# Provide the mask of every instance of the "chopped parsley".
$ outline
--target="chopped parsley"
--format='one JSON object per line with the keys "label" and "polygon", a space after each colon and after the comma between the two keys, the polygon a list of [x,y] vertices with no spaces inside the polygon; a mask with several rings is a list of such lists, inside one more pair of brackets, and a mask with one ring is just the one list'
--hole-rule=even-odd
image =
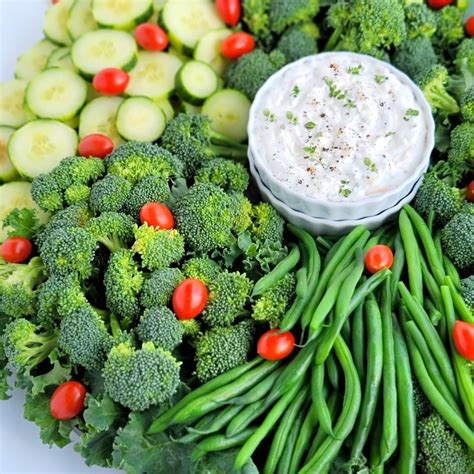
{"label": "chopped parsley", "polygon": [[345,103],[344,106],[344,107],[351,108],[355,108],[356,106],[356,104],[354,100],[349,98],[347,98]]}
{"label": "chopped parsley", "polygon": [[267,120],[271,122],[275,122],[276,118],[275,114],[268,109],[264,109],[263,112],[263,114],[266,119]]}
{"label": "chopped parsley", "polygon": [[351,66],[347,68],[347,72],[350,74],[357,75],[362,71],[362,65],[357,65],[359,66]]}
{"label": "chopped parsley", "polygon": [[323,79],[326,85],[328,86],[329,90],[329,97],[333,97],[337,99],[345,99],[346,95],[344,91],[340,90],[336,85],[334,81],[327,77],[323,78]]}
{"label": "chopped parsley", "polygon": [[388,80],[388,77],[383,75],[376,74],[374,78],[376,83],[378,84],[382,84],[383,83],[387,80]]}
{"label": "chopped parsley", "polygon": [[419,115],[420,111],[416,109],[412,109],[410,108],[405,112],[405,116],[408,117],[414,117]]}
{"label": "chopped parsley", "polygon": [[316,145],[309,145],[311,146],[306,146],[302,149],[307,153],[312,154],[314,154],[317,148]]}
{"label": "chopped parsley", "polygon": [[301,90],[297,84],[295,84],[292,90],[292,96],[296,98],[298,96],[301,91]]}
{"label": "chopped parsley", "polygon": [[396,132],[395,131],[390,131],[388,132],[383,136],[388,137],[396,135]]}
{"label": "chopped parsley", "polygon": [[309,130],[314,129],[316,126],[317,125],[313,122],[311,121],[304,123],[304,127]]}
{"label": "chopped parsley", "polygon": [[347,186],[351,183],[350,182],[349,180],[341,180],[340,182],[339,193],[340,195],[346,198],[352,193],[352,190]]}
{"label": "chopped parsley", "polygon": [[366,167],[368,171],[373,172],[377,172],[377,167],[375,163],[368,157],[365,157],[363,161],[363,162]]}
{"label": "chopped parsley", "polygon": [[289,111],[286,112],[286,117],[291,125],[296,125],[298,124],[298,120],[297,116],[295,116],[293,112]]}

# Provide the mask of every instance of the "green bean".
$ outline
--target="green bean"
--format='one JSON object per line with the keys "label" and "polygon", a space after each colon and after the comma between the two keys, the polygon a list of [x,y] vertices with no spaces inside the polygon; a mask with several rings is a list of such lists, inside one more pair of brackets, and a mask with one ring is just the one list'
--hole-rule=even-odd
{"label": "green bean", "polygon": [[328,357],[326,361],[326,366],[328,378],[332,386],[335,390],[339,390],[340,386],[339,379],[340,379],[339,370],[338,364],[333,352],[331,352]]}
{"label": "green bean", "polygon": [[434,236],[434,244],[438,254],[439,258],[442,258],[443,252],[441,242],[441,232],[439,231],[438,230]]}
{"label": "green bean", "polygon": [[[297,472],[306,450],[308,449],[309,442],[312,437],[318,423],[317,406],[313,401],[310,405],[298,435],[292,457],[290,466],[288,470],[288,474],[293,474]],[[330,408],[331,399],[329,399],[328,406]],[[334,414],[330,411],[332,416]]]}
{"label": "green bean", "polygon": [[279,424],[274,435],[269,452],[267,456],[263,471],[263,474],[271,474],[275,472],[291,429],[302,407],[306,400],[309,393],[309,389],[306,385],[295,397],[288,407]]}
{"label": "green bean", "polygon": [[240,405],[229,405],[217,413],[219,414],[208,427],[203,429],[198,429],[188,428],[188,431],[192,433],[203,434],[211,434],[219,431],[231,421],[244,407]]}
{"label": "green bean", "polygon": [[304,297],[308,290],[307,268],[305,267],[301,267],[296,273],[296,282],[295,293],[297,297],[302,298]]}
{"label": "green bean", "polygon": [[226,432],[226,436],[231,437],[238,434],[244,430],[256,419],[261,415],[268,409],[268,405],[265,399],[262,399],[245,406],[230,422],[227,427]]}
{"label": "green bean", "polygon": [[355,429],[355,433],[353,438],[351,454],[351,459],[354,463],[361,455],[369,434],[372,425],[378,398],[383,366],[383,349],[380,343],[382,339],[382,323],[380,310],[376,300],[368,300],[365,304],[365,309],[367,332],[367,374],[361,408]]}
{"label": "green bean", "polygon": [[337,246],[337,250],[333,252],[324,269],[319,279],[316,289],[313,294],[309,303],[309,307],[307,320],[302,319],[302,324],[303,328],[307,327],[310,322],[312,315],[325,291],[326,287],[336,268],[339,264],[362,235],[368,233],[363,226],[357,226],[339,242],[342,242]]}
{"label": "green bean", "polygon": [[433,325],[433,326],[437,326],[443,317],[442,313],[440,312],[431,299],[426,299],[425,301],[425,305],[424,305],[428,314]]}
{"label": "green bean", "polygon": [[421,304],[423,304],[423,280],[420,261],[421,255],[412,224],[405,210],[403,208],[399,216],[399,223],[400,231],[406,255],[406,261],[408,269],[408,277],[410,289],[412,293]]}
{"label": "green bean", "polygon": [[365,339],[364,308],[363,302],[356,309],[352,318],[352,330],[351,334],[352,338],[352,351],[355,363],[360,379],[363,379],[365,375],[365,348],[366,344]]}
{"label": "green bean", "polygon": [[382,301],[381,305],[382,325],[383,361],[383,377],[382,386],[383,408],[383,425],[380,452],[382,463],[386,462],[391,457],[397,446],[398,427],[397,422],[397,391],[395,367],[394,345],[392,317],[391,289],[390,278],[385,281],[382,291]]}
{"label": "green bean", "polygon": [[196,423],[195,427],[187,427],[188,434],[182,436],[175,441],[182,444],[187,444],[194,443],[202,439],[204,434],[200,431],[207,431],[212,425],[220,416],[223,411],[227,409],[227,407],[220,410],[208,414],[203,417]]}
{"label": "green bean", "polygon": [[461,413],[460,409],[458,405],[458,400],[456,400],[446,384],[441,374],[432,354],[431,353],[427,343],[417,326],[413,321],[408,321],[405,325],[406,330],[416,346],[423,359],[426,368],[435,386],[452,408],[460,415]]}
{"label": "green bean", "polygon": [[434,224],[435,213],[433,209],[432,208],[429,212],[427,220],[427,225],[430,232],[431,234],[433,231],[433,222]]}
{"label": "green bean", "polygon": [[252,361],[234,368],[223,374],[216,377],[210,381],[189,393],[178,402],[171,408],[158,417],[151,425],[148,431],[149,434],[158,433],[166,429],[172,423],[175,416],[181,409],[189,405],[190,403],[204,395],[209,393],[237,379],[263,361],[262,357],[255,357]]}
{"label": "green bean", "polygon": [[358,248],[356,256],[356,262],[352,271],[344,281],[339,292],[336,302],[335,313],[335,317],[330,325],[325,332],[325,334],[320,343],[316,352],[315,364],[322,364],[327,358],[334,344],[334,342],[339,334],[346,318],[349,316],[348,309],[357,284],[361,277],[364,267],[364,253]]}
{"label": "green bean", "polygon": [[471,450],[474,450],[474,433],[461,417],[454,411],[438,390],[430,378],[419,352],[414,343],[408,340],[408,344],[415,374],[418,381],[426,396],[435,409],[446,422],[459,436]]}
{"label": "green bean", "polygon": [[296,442],[303,423],[304,416],[304,412],[302,409],[298,414],[295,421],[291,427],[290,432],[285,445],[277,467],[277,474],[290,474],[290,466],[294,455],[294,451],[296,446]]}
{"label": "green bean", "polygon": [[291,388],[272,408],[256,431],[252,434],[239,451],[236,457],[234,465],[236,470],[242,469],[263,440],[270,432],[300,390],[302,384],[302,380]]}
{"label": "green bean", "polygon": [[224,403],[228,403],[229,400],[244,393],[274,370],[277,364],[273,361],[265,361],[262,365],[246,373],[233,382],[212,392],[194,400],[192,404],[182,408],[174,417],[173,422],[175,423],[186,424],[192,422],[203,415],[220,407]]}
{"label": "green bean", "polygon": [[310,331],[311,335],[318,336],[321,326],[335,304],[342,285],[344,281],[353,270],[353,265],[349,265],[346,269],[339,273],[337,277],[329,286],[327,290],[321,299],[311,319]]}
{"label": "green bean", "polygon": [[251,427],[232,437],[226,437],[226,435],[221,433],[215,434],[205,438],[204,440],[197,444],[192,453],[191,457],[193,461],[197,461],[203,458],[207,453],[221,451],[240,446],[246,442],[253,434],[256,430],[256,427]]}
{"label": "green bean", "polygon": [[421,256],[420,261],[422,271],[423,279],[424,284],[430,296],[435,303],[437,307],[441,307],[441,296],[438,284],[433,276],[430,272],[427,264],[423,256]]}
{"label": "green bean", "polygon": [[428,227],[422,218],[410,205],[406,204],[404,208],[408,215],[422,241],[431,270],[438,284],[441,285],[445,276],[445,272],[442,259],[437,249],[431,233]]}
{"label": "green bean", "polygon": [[282,260],[268,273],[262,277],[256,282],[252,292],[252,297],[259,296],[275,285],[298,264],[300,257],[300,251],[298,245],[292,245],[291,252]]}
{"label": "green bean", "polygon": [[237,405],[247,405],[259,400],[263,398],[269,393],[278,377],[280,376],[283,370],[282,366],[277,368],[277,369],[258,383],[246,393],[230,400],[228,402]]}
{"label": "green bean", "polygon": [[457,291],[459,291],[461,283],[459,274],[456,268],[451,261],[446,255],[443,255],[443,261],[446,272],[446,276],[447,276],[452,280],[453,284]]}
{"label": "green bean", "polygon": [[[454,345],[453,338],[449,336],[449,342],[457,384],[463,406],[469,422],[472,427],[474,424],[474,387],[469,367],[465,360],[457,351]],[[444,309],[446,316],[448,332],[451,336],[456,319],[455,315],[453,302],[450,291],[448,286],[441,286],[441,292],[444,305]]]}
{"label": "green bean", "polygon": [[351,344],[351,322],[350,318],[346,318],[340,332],[346,343],[349,345]]}
{"label": "green bean", "polygon": [[424,309],[409,292],[403,282],[400,282],[398,287],[409,313],[416,323],[427,342],[431,352],[436,360],[444,380],[449,389],[456,399],[460,398],[456,386],[456,381],[449,356],[441,339],[426,313]]}
{"label": "green bean", "polygon": [[327,471],[340,450],[343,442],[351,432],[355,424],[361,401],[361,389],[355,365],[348,347],[340,335],[335,340],[334,348],[338,359],[344,371],[345,385],[345,390],[343,406],[342,410],[334,429],[336,439],[329,437],[325,439],[305,466],[300,470],[300,474],[314,473],[317,465],[317,472],[325,472]]}
{"label": "green bean", "polygon": [[342,244],[346,236],[342,236],[336,241],[328,251],[325,258],[323,262],[323,267],[324,269]]}
{"label": "green bean", "polygon": [[313,365],[311,377],[311,392],[313,403],[318,403],[318,410],[317,414],[320,427],[325,433],[332,437],[335,436],[333,431],[331,415],[324,395],[324,364],[320,365]]}
{"label": "green bean", "polygon": [[392,304],[392,308],[396,305],[398,297],[397,285],[400,280],[405,264],[405,253],[403,245],[401,239],[400,235],[398,231],[394,240],[394,260],[391,269],[392,273],[391,282]]}
{"label": "green bean", "polygon": [[[380,450],[381,446],[380,440],[382,435],[383,425],[383,417],[378,416],[374,418],[374,422],[372,430],[369,438],[370,442],[369,449],[369,461],[370,473],[374,473],[379,472],[383,473],[383,468],[384,464],[381,459],[380,454]],[[380,398],[377,407],[376,412],[379,413],[383,410],[382,404],[383,406],[382,398]]]}
{"label": "green bean", "polygon": [[398,390],[398,421],[400,430],[398,471],[402,474],[410,474],[416,472],[417,450],[416,414],[413,390],[413,382],[408,351],[403,335],[396,319],[392,318],[394,326],[394,343],[396,362],[396,374]]}
{"label": "green bean", "polygon": [[318,236],[316,239],[316,243],[320,245],[327,250],[330,250],[333,245],[323,237],[322,236]]}
{"label": "green bean", "polygon": [[467,322],[474,323],[474,317],[470,310],[467,306],[462,297],[456,289],[454,284],[451,278],[446,277],[443,283],[449,287],[455,308],[457,313],[461,319]]}

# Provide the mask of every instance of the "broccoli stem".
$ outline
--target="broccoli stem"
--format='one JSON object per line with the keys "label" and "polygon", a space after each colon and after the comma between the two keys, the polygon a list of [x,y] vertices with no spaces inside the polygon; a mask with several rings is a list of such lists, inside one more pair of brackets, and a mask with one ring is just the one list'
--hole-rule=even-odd
{"label": "broccoli stem", "polygon": [[337,50],[336,46],[339,40],[343,30],[342,26],[335,29],[329,38],[324,49],[324,51],[330,51]]}
{"label": "broccoli stem", "polygon": [[430,97],[430,101],[434,108],[443,111],[449,115],[458,113],[460,110],[458,105],[455,99],[447,94],[442,90],[436,92]]}
{"label": "broccoli stem", "polygon": [[109,321],[110,325],[110,329],[113,337],[118,337],[122,332],[122,330],[119,322],[115,314],[111,313]]}
{"label": "broccoli stem", "polygon": [[40,363],[48,357],[51,352],[57,345],[57,335],[46,336],[38,335],[34,335],[28,342],[29,355],[29,359],[35,361],[35,363],[31,365],[36,365]]}
{"label": "broccoli stem", "polygon": [[230,148],[223,146],[212,145],[208,148],[218,156],[227,158],[238,159],[236,160],[243,159],[247,159],[247,148],[240,149],[236,149]]}

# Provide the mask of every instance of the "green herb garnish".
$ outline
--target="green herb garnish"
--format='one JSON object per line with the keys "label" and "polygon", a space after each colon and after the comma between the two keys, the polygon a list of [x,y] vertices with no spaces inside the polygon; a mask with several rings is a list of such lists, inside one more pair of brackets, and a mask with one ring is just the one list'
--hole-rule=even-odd
{"label": "green herb garnish", "polygon": [[314,129],[316,126],[317,125],[313,122],[311,121],[304,123],[304,127],[309,130]]}
{"label": "green herb garnish", "polygon": [[286,112],[286,117],[291,125],[296,125],[298,124],[298,120],[297,116],[294,115],[293,112],[289,111]]}
{"label": "green herb garnish", "polygon": [[378,84],[382,84],[383,83],[387,80],[388,80],[388,77],[383,75],[376,74],[374,78],[376,83]]}
{"label": "green herb garnish", "polygon": [[363,65],[359,65],[357,66],[351,66],[347,68],[347,72],[350,74],[356,75],[360,74],[361,71],[363,67],[361,66]]}
{"label": "green herb garnish", "polygon": [[376,164],[368,157],[365,157],[363,161],[363,162],[366,167],[368,171],[372,172],[376,172],[377,170]]}

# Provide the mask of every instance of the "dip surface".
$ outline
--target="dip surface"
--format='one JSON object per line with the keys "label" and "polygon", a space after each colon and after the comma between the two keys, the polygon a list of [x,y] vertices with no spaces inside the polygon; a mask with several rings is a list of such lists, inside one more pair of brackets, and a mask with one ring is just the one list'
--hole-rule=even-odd
{"label": "dip surface", "polygon": [[309,198],[337,202],[354,202],[384,194],[396,188],[413,175],[426,155],[427,135],[432,118],[428,108],[420,103],[413,91],[416,86],[381,61],[359,54],[339,52],[321,54],[302,59],[285,68],[271,78],[258,95],[251,112],[249,139],[253,155],[258,156],[257,163],[287,188]]}

